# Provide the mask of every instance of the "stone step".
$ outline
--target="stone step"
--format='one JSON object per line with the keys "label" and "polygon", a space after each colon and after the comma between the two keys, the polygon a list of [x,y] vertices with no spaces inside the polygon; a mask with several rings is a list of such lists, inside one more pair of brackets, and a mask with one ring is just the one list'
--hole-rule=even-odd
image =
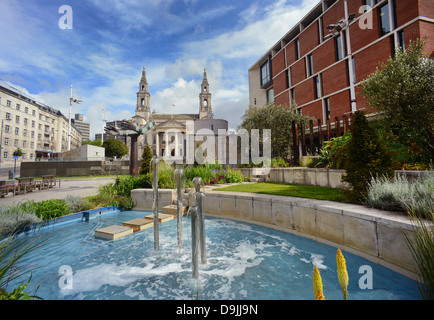
{"label": "stone step", "polygon": [[259,177],[261,178],[255,177],[250,177],[250,182],[266,182],[266,181],[265,177]]}
{"label": "stone step", "polygon": [[[177,215],[177,205],[175,204],[171,205],[169,205],[162,208],[162,213],[165,214],[169,214],[174,216],[175,218]],[[182,214],[185,215],[187,213],[187,209],[186,206],[183,206],[182,210]]]}
{"label": "stone step", "polygon": [[[159,213],[158,217],[159,223],[161,223],[174,219],[174,215],[170,214]],[[144,219],[148,219],[153,221],[154,219],[154,214],[150,214],[150,215],[144,217]]]}
{"label": "stone step", "polygon": [[139,218],[137,219],[131,220],[123,223],[122,225],[125,226],[129,227],[133,229],[133,232],[136,232],[144,230],[153,226],[153,220],[141,218]]}
{"label": "stone step", "polygon": [[134,232],[133,228],[132,228],[125,226],[114,225],[112,226],[106,227],[95,231],[95,237],[98,238],[109,240],[115,240],[117,239],[133,233]]}

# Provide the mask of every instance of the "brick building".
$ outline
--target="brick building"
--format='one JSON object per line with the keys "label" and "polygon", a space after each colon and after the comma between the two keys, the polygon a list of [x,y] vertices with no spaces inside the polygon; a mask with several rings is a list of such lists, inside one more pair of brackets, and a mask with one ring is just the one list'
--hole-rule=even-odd
{"label": "brick building", "polygon": [[291,100],[295,101],[299,113],[319,119],[324,124],[328,119],[333,120],[358,110],[370,112],[362,94],[358,94],[361,89],[361,82],[370,74],[375,71],[380,62],[384,62],[401,47],[407,48],[410,40],[427,37],[426,53],[434,58],[434,42],[432,38],[434,31],[434,0],[322,0],[254,64],[249,70],[249,91],[250,105],[259,107],[272,103],[289,107]]}

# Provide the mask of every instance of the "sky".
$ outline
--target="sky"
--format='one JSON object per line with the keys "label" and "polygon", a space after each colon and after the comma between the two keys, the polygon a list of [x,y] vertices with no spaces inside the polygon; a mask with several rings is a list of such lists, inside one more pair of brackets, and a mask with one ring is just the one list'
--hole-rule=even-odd
{"label": "sky", "polygon": [[[236,129],[249,105],[248,70],[259,59],[306,14],[317,4],[319,0],[205,0],[0,0],[0,79],[11,83],[39,101],[61,111],[68,118],[70,87],[73,86],[73,96],[84,102],[72,106],[72,116],[77,113],[84,114],[84,120],[91,123],[91,139],[101,132],[103,113],[106,120],[131,119],[135,112],[137,94],[142,70],[145,65],[151,98],[151,111],[162,113],[198,113],[200,87],[204,69],[206,67],[215,118],[228,120],[230,128]],[[65,5],[72,9],[67,12],[58,9]]]}

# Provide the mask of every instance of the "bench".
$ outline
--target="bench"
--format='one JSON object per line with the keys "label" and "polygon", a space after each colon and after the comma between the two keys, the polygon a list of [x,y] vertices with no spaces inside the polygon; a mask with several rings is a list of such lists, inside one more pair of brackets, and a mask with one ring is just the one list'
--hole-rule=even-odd
{"label": "bench", "polygon": [[0,191],[1,197],[5,197],[10,192],[14,193],[13,194],[13,196],[15,196],[15,192],[16,186],[15,180],[0,180]]}
{"label": "bench", "polygon": [[16,193],[23,193],[25,194],[32,191],[36,188],[37,184],[35,182],[33,177],[24,177],[22,178],[18,178],[18,182],[16,191],[18,192]]}
{"label": "bench", "polygon": [[42,186],[42,189],[55,187],[57,182],[59,183],[59,188],[60,186],[61,180],[54,177],[54,175],[44,175],[42,176],[42,180],[40,183],[40,189]]}

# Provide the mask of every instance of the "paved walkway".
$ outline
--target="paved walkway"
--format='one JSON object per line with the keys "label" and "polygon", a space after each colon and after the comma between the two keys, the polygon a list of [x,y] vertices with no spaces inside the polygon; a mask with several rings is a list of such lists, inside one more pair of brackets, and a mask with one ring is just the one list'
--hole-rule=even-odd
{"label": "paved walkway", "polygon": [[17,195],[14,197],[10,194],[4,198],[0,198],[0,206],[13,206],[20,202],[24,202],[28,200],[41,201],[51,199],[63,199],[70,195],[84,197],[95,195],[98,193],[98,188],[103,185],[110,183],[114,183],[117,177],[103,177],[99,178],[77,179],[62,179],[60,188],[57,186],[48,190],[36,190],[27,194]]}

